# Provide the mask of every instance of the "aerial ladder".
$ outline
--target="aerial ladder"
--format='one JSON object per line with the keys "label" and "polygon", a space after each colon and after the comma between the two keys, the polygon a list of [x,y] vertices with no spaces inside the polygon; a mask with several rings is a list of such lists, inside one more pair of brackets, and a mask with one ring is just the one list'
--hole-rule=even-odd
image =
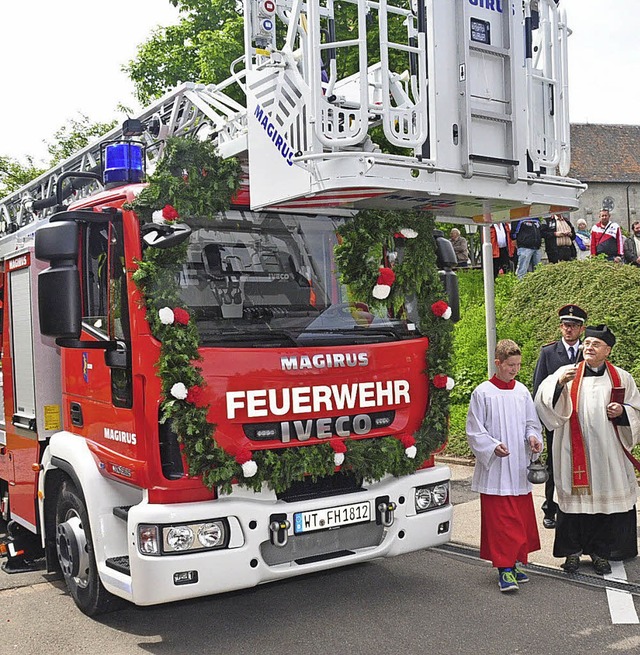
{"label": "aerial ladder", "polygon": [[153,170],[168,137],[187,136],[213,140],[222,157],[238,157],[244,167],[243,202],[253,209],[355,211],[365,208],[427,211],[486,224],[576,209],[585,185],[569,177],[570,151],[567,87],[567,23],[559,0],[528,0],[512,3],[502,0],[265,0],[247,0],[245,7],[245,54],[232,64],[230,78],[218,84],[185,83],[154,102],[133,120],[128,120],[0,202],[0,236],[45,219],[57,210],[57,198],[79,198],[95,192],[97,182],[90,177],[68,179],[71,173],[100,171],[105,144],[134,137],[146,145],[147,170]]}

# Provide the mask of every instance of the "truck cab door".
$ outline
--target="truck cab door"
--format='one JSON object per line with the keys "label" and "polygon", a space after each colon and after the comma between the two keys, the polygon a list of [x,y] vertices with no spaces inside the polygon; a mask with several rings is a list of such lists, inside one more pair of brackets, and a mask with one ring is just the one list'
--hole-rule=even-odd
{"label": "truck cab door", "polygon": [[[133,456],[131,438],[120,436],[135,434],[134,427],[128,298],[122,227],[122,221],[117,219],[107,222],[85,223],[80,225],[80,267],[82,294],[82,330],[81,345],[76,348],[65,348],[63,352],[64,394],[65,421],[72,432],[83,435],[100,449],[107,450],[115,449],[126,456]],[[108,341],[111,348],[90,347],[92,342],[104,346]]]}

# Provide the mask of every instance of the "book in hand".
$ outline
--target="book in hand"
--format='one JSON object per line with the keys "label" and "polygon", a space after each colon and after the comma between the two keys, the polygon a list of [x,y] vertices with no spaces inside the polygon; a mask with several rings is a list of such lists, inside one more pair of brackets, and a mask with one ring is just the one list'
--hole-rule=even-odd
{"label": "book in hand", "polygon": [[611,390],[610,403],[615,403],[624,404],[625,394],[625,387],[617,387],[613,386]]}

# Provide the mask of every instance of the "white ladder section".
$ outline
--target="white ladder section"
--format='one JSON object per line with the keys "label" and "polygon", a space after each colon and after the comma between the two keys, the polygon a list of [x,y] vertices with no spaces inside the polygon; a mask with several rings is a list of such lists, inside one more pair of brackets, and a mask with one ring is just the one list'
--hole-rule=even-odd
{"label": "white ladder section", "polygon": [[500,14],[500,28],[497,35],[488,22],[470,14],[470,5],[466,2],[456,2],[459,63],[459,94],[461,125],[460,139],[462,148],[461,161],[465,177],[470,178],[478,164],[501,170],[511,183],[515,183],[518,176],[518,167],[521,163],[517,158],[513,100],[514,72],[512,57],[512,21],[508,8]]}
{"label": "white ladder section", "polygon": [[[570,158],[566,61],[568,28],[555,0],[478,0],[334,0],[245,0],[245,55],[231,65],[231,77],[218,85],[184,84],[148,106],[138,117],[148,129],[139,139],[147,146],[147,171],[152,172],[168,137],[193,135],[213,141],[222,157],[238,156],[249,171],[250,202],[253,209],[278,208],[341,207],[348,211],[365,207],[425,210],[483,221],[489,215],[499,221],[527,215],[539,216],[576,207],[583,185],[566,177]],[[0,202],[0,237],[52,213],[56,186],[64,173],[98,171],[105,143],[124,138],[118,127]],[[78,198],[95,191],[98,183],[84,178],[71,182],[64,177],[63,196]],[[244,94],[247,102],[234,100]]]}
{"label": "white ladder section", "polygon": [[570,145],[568,99],[567,41],[569,32],[566,22],[566,12],[560,10],[554,0],[524,0],[525,25],[531,46],[526,59],[528,104],[532,110],[529,125],[528,143],[534,171],[538,171],[542,168],[558,168],[561,175],[567,175],[570,167]]}
{"label": "white ladder section", "polygon": [[[381,120],[385,136],[390,143],[401,148],[419,149],[428,137],[428,123],[426,51],[425,33],[417,28],[418,19],[411,10],[383,0],[376,2],[368,0],[345,0],[355,8],[355,23],[352,38],[337,38],[334,33],[333,0],[308,0],[306,4],[309,20],[308,42],[305,49],[310,58],[308,82],[313,106],[312,118],[317,139],[327,148],[348,147],[363,143],[367,136],[371,122]],[[370,55],[367,43],[367,25],[370,17],[378,13],[379,37],[379,65],[370,66]],[[349,48],[358,62],[358,71],[344,80],[338,80],[339,60],[348,56]],[[397,23],[400,19],[406,28],[406,43],[391,42],[389,35],[389,17]],[[392,71],[393,54],[406,53],[412,58],[412,70]],[[300,13],[302,2],[295,2],[296,10]],[[340,97],[340,92],[350,93],[348,97]],[[350,92],[353,88],[357,89],[355,94]]]}

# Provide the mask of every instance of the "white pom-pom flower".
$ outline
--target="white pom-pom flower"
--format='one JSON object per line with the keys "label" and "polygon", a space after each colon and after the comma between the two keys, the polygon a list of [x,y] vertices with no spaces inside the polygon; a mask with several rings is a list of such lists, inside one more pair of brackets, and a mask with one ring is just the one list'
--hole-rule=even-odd
{"label": "white pom-pom flower", "polygon": [[452,312],[452,311],[451,307],[448,307],[442,315],[442,318],[447,320],[451,318]]}
{"label": "white pom-pom flower", "polygon": [[417,450],[416,446],[411,446],[405,449],[405,454],[408,458],[413,459],[415,458],[417,454]]}
{"label": "white pom-pom flower", "polygon": [[376,284],[373,289],[372,294],[374,298],[382,300],[388,297],[390,293],[391,287],[388,285]]}
{"label": "white pom-pom flower", "polygon": [[334,452],[334,462],[336,466],[340,466],[344,463],[345,459],[345,454],[336,452],[335,454]]}
{"label": "white pom-pom flower", "polygon": [[165,225],[166,223],[162,210],[160,209],[161,210],[157,210],[152,213],[152,222],[156,224]]}
{"label": "white pom-pom flower", "polygon": [[170,325],[174,323],[175,318],[174,313],[172,309],[168,307],[162,307],[158,312],[161,323],[165,325]]}
{"label": "white pom-pom flower", "polygon": [[452,377],[447,377],[446,388],[446,390],[450,391],[454,388],[455,384],[455,382]]}
{"label": "white pom-pom flower", "polygon": [[418,232],[410,228],[401,228],[400,232],[405,238],[410,239],[416,238],[418,236]]}
{"label": "white pom-pom flower", "polygon": [[249,460],[241,465],[244,477],[248,478],[255,476],[258,470],[257,463],[253,460]]}
{"label": "white pom-pom flower", "polygon": [[179,382],[174,384],[171,389],[170,392],[173,397],[179,400],[185,400],[187,396],[188,392],[187,388],[183,383]]}

